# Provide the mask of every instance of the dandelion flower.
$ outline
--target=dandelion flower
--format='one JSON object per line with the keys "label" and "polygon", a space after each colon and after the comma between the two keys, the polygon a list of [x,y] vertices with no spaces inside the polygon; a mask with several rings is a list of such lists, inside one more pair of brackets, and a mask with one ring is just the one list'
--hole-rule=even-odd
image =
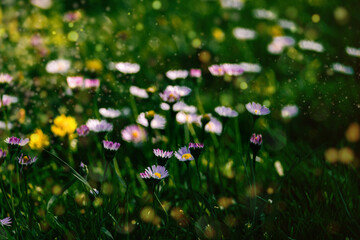
{"label": "dandelion flower", "polygon": [[44,132],[40,129],[35,129],[34,133],[31,134],[30,137],[29,147],[32,149],[34,149],[39,150],[45,147],[49,146],[49,137],[43,133]]}
{"label": "dandelion flower", "polygon": [[54,123],[51,127],[51,131],[55,134],[54,135],[61,137],[64,137],[65,135],[69,135],[73,134],[77,127],[77,123],[75,119],[74,118],[70,116],[66,116],[63,114],[54,119]]}

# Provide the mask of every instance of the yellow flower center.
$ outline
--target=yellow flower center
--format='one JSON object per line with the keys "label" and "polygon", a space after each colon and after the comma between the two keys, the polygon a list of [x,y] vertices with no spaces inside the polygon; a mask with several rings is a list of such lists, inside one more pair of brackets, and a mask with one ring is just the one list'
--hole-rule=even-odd
{"label": "yellow flower center", "polygon": [[146,91],[150,93],[154,93],[156,91],[156,87],[152,86],[146,89]]}
{"label": "yellow flower center", "polygon": [[254,110],[254,113],[257,114],[259,113],[259,110],[255,109],[257,110]]}
{"label": "yellow flower center", "polygon": [[136,131],[133,131],[132,134],[133,138],[137,138],[139,135],[140,134]]}
{"label": "yellow flower center", "polygon": [[25,157],[24,155],[23,160],[25,163],[29,161],[29,159],[26,155]]}
{"label": "yellow flower center", "polygon": [[187,154],[183,154],[182,157],[183,158],[187,160],[191,158],[193,156],[189,153],[185,153]]}
{"label": "yellow flower center", "polygon": [[161,178],[161,174],[156,172],[156,173],[153,174],[159,178]]}
{"label": "yellow flower center", "polygon": [[155,111],[151,110],[147,112],[147,116],[150,117],[154,117],[155,115]]}

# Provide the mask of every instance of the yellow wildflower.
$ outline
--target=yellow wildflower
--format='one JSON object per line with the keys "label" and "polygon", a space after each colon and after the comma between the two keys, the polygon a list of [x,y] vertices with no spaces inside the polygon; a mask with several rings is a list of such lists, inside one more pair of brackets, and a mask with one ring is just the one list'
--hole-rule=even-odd
{"label": "yellow wildflower", "polygon": [[38,150],[43,148],[49,146],[49,139],[47,135],[45,135],[41,129],[35,129],[34,134],[33,132],[30,136],[30,140],[29,145],[31,149],[35,149]]}
{"label": "yellow wildflower", "polygon": [[70,116],[66,116],[63,114],[55,118],[54,123],[51,127],[51,131],[57,136],[64,137],[67,133],[69,136],[73,134],[77,127],[77,123],[75,119],[74,118]]}
{"label": "yellow wildflower", "polygon": [[86,63],[86,68],[91,71],[95,72],[96,71],[101,71],[103,67],[101,61],[96,59],[92,59],[94,60],[87,60]]}

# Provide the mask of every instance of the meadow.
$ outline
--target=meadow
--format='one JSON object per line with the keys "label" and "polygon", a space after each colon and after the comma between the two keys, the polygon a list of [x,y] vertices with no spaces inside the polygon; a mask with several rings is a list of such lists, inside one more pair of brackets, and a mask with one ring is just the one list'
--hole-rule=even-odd
{"label": "meadow", "polygon": [[180,1],[156,0],[152,1],[40,0],[1,0],[0,8],[0,239],[309,239],[339,239],[354,240],[360,238],[360,174],[359,170],[360,142],[360,57],[358,1],[330,1],[320,0],[268,1],[222,0]]}

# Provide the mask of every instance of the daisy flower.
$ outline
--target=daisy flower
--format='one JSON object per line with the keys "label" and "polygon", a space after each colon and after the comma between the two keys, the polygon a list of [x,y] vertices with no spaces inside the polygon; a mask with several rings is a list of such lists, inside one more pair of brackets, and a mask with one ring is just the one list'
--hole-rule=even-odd
{"label": "daisy flower", "polygon": [[295,117],[298,113],[298,107],[295,105],[288,105],[284,107],[283,107],[281,111],[281,114],[284,119]]}
{"label": "daisy flower", "polygon": [[157,157],[157,161],[159,165],[164,166],[166,165],[168,159],[170,159],[173,155],[173,151],[166,151],[159,149],[153,149],[153,152],[156,157]]}
{"label": "daisy flower", "polygon": [[[360,57],[360,47],[359,49],[352,47],[347,46],[345,50],[348,55],[356,57]],[[1,79],[1,76],[0,78]],[[1,80],[0,81],[1,83]]]}
{"label": "daisy flower", "polygon": [[182,147],[177,151],[175,153],[175,157],[180,161],[189,161],[194,160],[194,158],[190,151],[190,148],[188,148],[185,146],[183,147]]}
{"label": "daisy flower", "polygon": [[4,121],[0,121],[0,129],[6,129],[6,126],[10,131],[13,127],[13,124],[9,122],[7,122],[7,125]]}
{"label": "daisy flower", "polygon": [[342,73],[347,75],[351,75],[354,74],[354,71],[352,67],[351,66],[347,66],[343,64],[339,63],[333,63],[332,65],[332,69],[336,72]]}
{"label": "daisy flower", "polygon": [[161,109],[165,111],[171,110],[170,109],[170,105],[166,103],[161,103],[160,106]]}
{"label": "daisy flower", "polygon": [[5,156],[7,155],[5,150],[0,149],[0,159],[7,157]]}
{"label": "daisy flower", "polygon": [[85,79],[84,82],[84,87],[87,88],[98,88],[100,85],[100,80],[98,79]]}
{"label": "daisy flower", "polygon": [[2,226],[5,226],[10,227],[12,223],[12,219],[9,217],[7,217],[3,219],[0,219],[0,222]]}
{"label": "daisy flower", "polygon": [[110,118],[116,118],[120,116],[121,114],[121,112],[119,110],[110,108],[101,108],[100,107],[99,112],[103,117]]}
{"label": "daisy flower", "polygon": [[312,51],[319,52],[323,52],[324,50],[324,48],[322,44],[312,41],[306,40],[301,40],[299,43],[299,47],[302,49]]}
{"label": "daisy flower", "polygon": [[181,79],[185,79],[188,75],[189,74],[187,70],[170,70],[166,72],[166,76],[170,79],[172,80]]}
{"label": "daisy flower", "polygon": [[210,117],[210,121],[205,125],[205,131],[207,132],[214,133],[218,135],[220,135],[222,132],[222,123],[220,121],[213,117]]}
{"label": "daisy flower", "polygon": [[223,106],[219,106],[215,108],[215,112],[221,116],[224,117],[237,117],[238,115],[238,113],[234,110],[228,107]]}
{"label": "daisy flower", "polygon": [[140,113],[137,119],[137,123],[141,124],[142,126],[147,127],[149,126],[149,120],[151,121],[150,124],[151,128],[154,129],[163,129],[165,128],[166,120],[164,117],[158,114],[156,114],[152,111],[148,111],[150,112],[144,113],[145,112]]}
{"label": "daisy flower", "polygon": [[89,127],[85,125],[81,125],[80,127],[76,129],[76,131],[79,136],[83,137],[89,134],[90,131]]}
{"label": "daisy flower", "polygon": [[47,63],[46,67],[46,71],[49,73],[58,73],[62,74],[66,73],[69,69],[71,64],[69,60],[61,59],[57,59],[59,60],[54,60]]}
{"label": "daisy flower", "polygon": [[261,105],[261,104],[253,102],[246,104],[246,109],[251,113],[254,115],[260,116],[262,115],[266,115],[270,113],[270,110],[264,106]]}
{"label": "daisy flower", "polygon": [[146,168],[144,173],[140,173],[140,177],[143,178],[148,179],[150,178],[160,180],[165,178],[169,176],[168,172],[164,166],[157,165],[152,165],[150,169],[150,167]]}
{"label": "daisy flower", "polygon": [[268,45],[268,52],[272,53],[273,54],[281,54],[285,48],[289,46],[293,46],[295,44],[295,40],[291,37],[285,36],[278,36],[280,37],[275,37],[272,42]]}
{"label": "daisy flower", "polygon": [[109,132],[113,130],[113,125],[105,120],[101,120],[101,121],[97,119],[88,119],[87,123],[86,121],[86,126],[88,127],[90,131],[97,132]]}
{"label": "daisy flower", "polygon": [[44,9],[49,9],[52,5],[52,0],[31,0],[31,4],[39,8]]}
{"label": "daisy flower", "polygon": [[120,143],[104,140],[103,141],[103,147],[108,150],[113,151],[117,151],[119,148],[121,144]]}
{"label": "daisy flower", "polygon": [[37,158],[36,156],[34,157],[27,156],[23,156],[23,154],[20,155],[22,156],[18,157],[18,160],[19,164],[27,166],[28,165],[32,164],[32,163],[36,162]]}
{"label": "daisy flower", "polygon": [[186,124],[184,123],[192,124],[194,123],[198,125],[199,126],[201,126],[201,117],[198,115],[194,113],[191,113],[189,114],[181,111],[176,114],[176,121],[180,124]]}
{"label": "daisy flower", "polygon": [[262,143],[262,136],[261,134],[257,134],[253,133],[250,139],[250,143],[254,144],[255,145],[259,145],[259,147]]}
{"label": "daisy flower", "polygon": [[83,86],[84,81],[83,77],[79,76],[71,76],[67,77],[67,83],[70,89],[71,87],[71,89],[78,88],[82,88]]}
{"label": "daisy flower", "polygon": [[17,103],[18,102],[18,98],[13,96],[5,95],[5,93],[2,97],[2,101],[0,101],[0,107],[1,107],[3,103],[3,106],[9,106],[14,103]]}
{"label": "daisy flower", "polygon": [[202,76],[201,69],[190,69],[190,76],[196,78],[200,78]]}
{"label": "daisy flower", "polygon": [[192,90],[190,88],[183,86],[174,86],[168,85],[170,86],[167,86],[163,93],[161,93],[159,94],[162,100],[166,102],[172,103],[177,101],[180,100],[181,97],[186,96],[190,94]]}
{"label": "daisy flower", "polygon": [[280,19],[279,18],[278,23],[283,29],[287,29],[293,32],[295,32],[297,27],[296,28],[296,24],[293,22],[286,19]]}
{"label": "daisy flower", "polygon": [[243,62],[239,64],[244,71],[245,72],[257,73],[261,71],[261,66],[258,64],[251,63],[245,62]]}
{"label": "daisy flower", "polygon": [[115,64],[115,68],[119,71],[125,74],[134,74],[140,71],[140,65],[136,63],[124,62],[119,62]]}
{"label": "daisy flower", "polygon": [[111,161],[115,156],[115,155],[121,144],[117,142],[107,141],[108,140],[103,140],[103,146],[105,150],[105,157],[107,161]]}
{"label": "daisy flower", "polygon": [[1,149],[0,150],[0,166],[4,163],[7,153],[5,150]]}
{"label": "daisy flower", "polygon": [[129,90],[131,95],[141,98],[145,98],[143,99],[149,98],[149,96],[146,90],[138,87],[136,86],[130,86],[130,89]]}
{"label": "daisy flower", "polygon": [[0,73],[0,84],[8,83],[12,82],[13,78],[11,75],[4,73]]}
{"label": "daisy flower", "polygon": [[274,12],[264,9],[255,9],[254,11],[253,9],[253,14],[255,18],[260,19],[273,20],[277,18],[276,14]]}
{"label": "daisy flower", "polygon": [[29,138],[24,138],[26,139],[19,138],[12,136],[13,137],[8,137],[3,141],[9,145],[13,145],[22,147],[26,145],[29,141]]}
{"label": "daisy flower", "polygon": [[189,149],[192,154],[194,157],[196,161],[197,161],[204,147],[204,144],[202,143],[189,143]]}
{"label": "daisy flower", "polygon": [[227,9],[235,9],[239,10],[243,8],[244,2],[239,0],[220,0],[220,1],[222,8]]}
{"label": "daisy flower", "polygon": [[136,144],[141,143],[146,141],[147,135],[145,130],[141,127],[137,125],[130,125],[126,127],[121,131],[122,139],[127,142],[131,142]]}
{"label": "daisy flower", "polygon": [[[253,152],[253,155],[257,156],[256,155],[259,150],[260,150],[262,143],[262,136],[261,134],[257,134],[253,133],[250,139],[250,148],[251,148]],[[253,164],[255,164],[254,162]]]}
{"label": "daisy flower", "polygon": [[222,65],[210,65],[212,66],[208,67],[209,72],[210,70],[211,75],[216,76],[223,76],[225,73],[224,69]]}
{"label": "daisy flower", "polygon": [[233,34],[236,39],[241,40],[251,40],[255,38],[256,36],[256,32],[254,30],[245,28],[237,27],[233,29]]}
{"label": "daisy flower", "polygon": [[182,101],[180,101],[176,103],[173,106],[173,110],[176,112],[182,111],[188,113],[194,113],[198,110],[197,109],[195,106],[189,105],[188,105]]}
{"label": "daisy flower", "polygon": [[173,154],[173,151],[166,151],[159,149],[153,149],[153,152],[155,156],[163,158],[171,158]]}
{"label": "daisy flower", "polygon": [[226,64],[222,64],[223,69],[225,73],[226,74],[230,76],[237,76],[241,75],[244,71],[239,64],[235,64],[225,63]]}

